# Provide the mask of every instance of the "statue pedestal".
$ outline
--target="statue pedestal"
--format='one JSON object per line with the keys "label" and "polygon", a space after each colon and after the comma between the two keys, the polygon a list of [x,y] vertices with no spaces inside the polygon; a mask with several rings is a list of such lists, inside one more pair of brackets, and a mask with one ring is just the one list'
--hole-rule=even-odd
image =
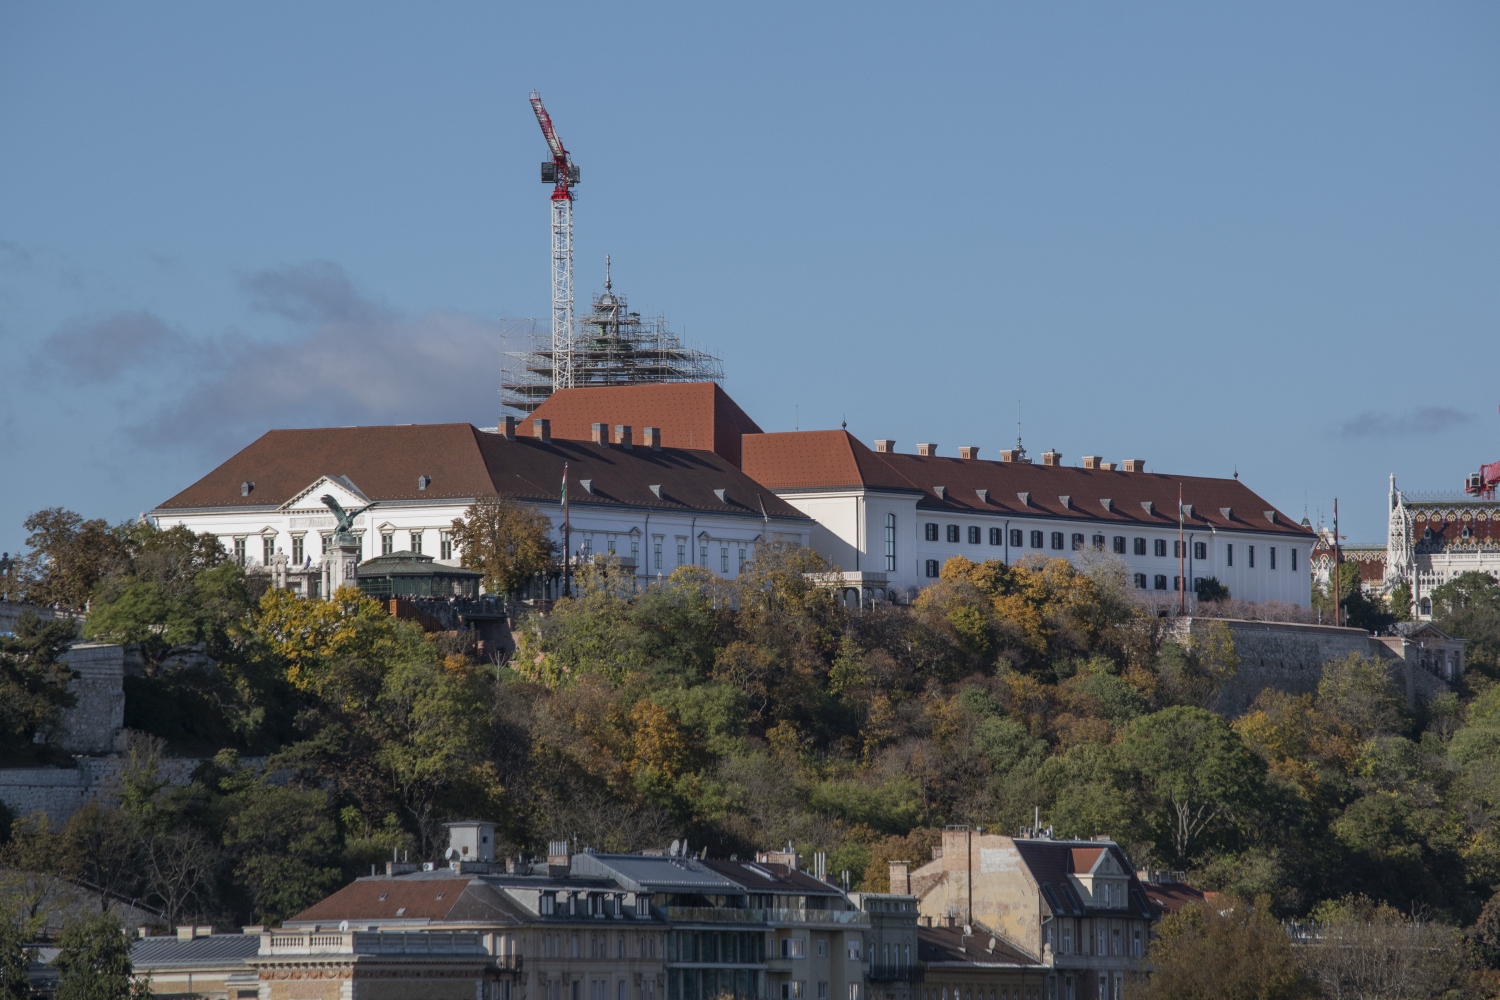
{"label": "statue pedestal", "polygon": [[328,569],[328,598],[332,596],[341,586],[357,586],[360,551],[358,543],[351,539],[347,540],[337,539],[330,548],[326,558]]}

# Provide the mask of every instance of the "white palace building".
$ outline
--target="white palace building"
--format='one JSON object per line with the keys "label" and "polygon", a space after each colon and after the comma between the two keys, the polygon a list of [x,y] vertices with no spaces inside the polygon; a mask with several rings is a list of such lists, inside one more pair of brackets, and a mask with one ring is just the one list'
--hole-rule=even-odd
{"label": "white palace building", "polygon": [[[831,560],[860,599],[900,598],[934,581],[948,557],[1014,561],[1030,554],[1080,560],[1100,549],[1122,559],[1136,588],[1167,594],[1214,576],[1237,598],[1309,605],[1312,534],[1236,480],[1147,473],[1141,460],[1109,464],[1094,456],[1068,467],[1051,451],[1034,465],[1020,452],[1002,452],[999,461],[979,459],[976,447],[949,458],[927,443],[908,455],[882,439],[873,450],[842,430],[765,434],[715,383],[685,383],[563,390],[524,420],[504,419],[495,429],[453,424],[270,431],[206,476],[150,512],[157,523],[215,535],[246,565],[275,566],[297,590],[325,593],[319,570],[335,520],[319,498],[331,493],[346,510],[375,504],[354,521],[362,560],[408,552],[439,565],[460,565],[450,526],[478,497],[503,496],[547,514],[561,544],[561,486],[566,463],[574,556],[612,553],[644,583],[689,563],[734,579],[762,542],[781,540],[810,546]],[[1182,552],[1179,557],[1178,490],[1183,500]]]}

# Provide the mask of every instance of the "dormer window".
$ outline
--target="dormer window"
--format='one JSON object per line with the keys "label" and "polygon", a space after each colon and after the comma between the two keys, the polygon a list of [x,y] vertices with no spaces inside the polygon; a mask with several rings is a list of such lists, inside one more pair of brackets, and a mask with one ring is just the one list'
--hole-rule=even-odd
{"label": "dormer window", "polygon": [[542,916],[551,916],[555,914],[556,910],[556,898],[554,893],[545,893],[540,896],[539,905],[539,911]]}

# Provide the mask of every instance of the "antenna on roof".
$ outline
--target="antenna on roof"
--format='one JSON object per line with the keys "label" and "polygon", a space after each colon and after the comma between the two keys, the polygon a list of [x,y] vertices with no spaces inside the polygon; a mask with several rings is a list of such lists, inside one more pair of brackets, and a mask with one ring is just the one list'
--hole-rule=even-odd
{"label": "antenna on roof", "polygon": [[1021,401],[1018,398],[1017,407],[1017,438],[1014,462],[1021,464],[1029,464],[1022,441]]}

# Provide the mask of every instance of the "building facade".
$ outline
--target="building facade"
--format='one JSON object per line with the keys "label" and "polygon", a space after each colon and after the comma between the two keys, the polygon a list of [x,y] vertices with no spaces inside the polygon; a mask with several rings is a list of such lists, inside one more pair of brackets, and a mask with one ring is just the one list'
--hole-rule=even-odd
{"label": "building facade", "polygon": [[961,458],[938,456],[936,445],[922,444],[917,455],[896,452],[894,441],[878,440],[873,451],[843,430],[747,435],[743,440],[743,470],[814,520],[813,547],[866,587],[909,592],[932,583],[949,557],[1014,562],[1027,556],[1062,557],[1079,564],[1100,551],[1121,559],[1135,588],[1173,598],[1185,583],[1190,592],[1202,578],[1216,578],[1235,598],[1310,606],[1310,555],[1315,539],[1311,529],[1290,519],[1238,481],[1147,473],[1141,460],[1126,461],[1121,469],[1090,455],[1079,468],[1061,465],[1061,456],[1049,451],[1037,465],[1016,451],[1003,452],[1001,461],[979,460],[977,448],[961,448]]}

